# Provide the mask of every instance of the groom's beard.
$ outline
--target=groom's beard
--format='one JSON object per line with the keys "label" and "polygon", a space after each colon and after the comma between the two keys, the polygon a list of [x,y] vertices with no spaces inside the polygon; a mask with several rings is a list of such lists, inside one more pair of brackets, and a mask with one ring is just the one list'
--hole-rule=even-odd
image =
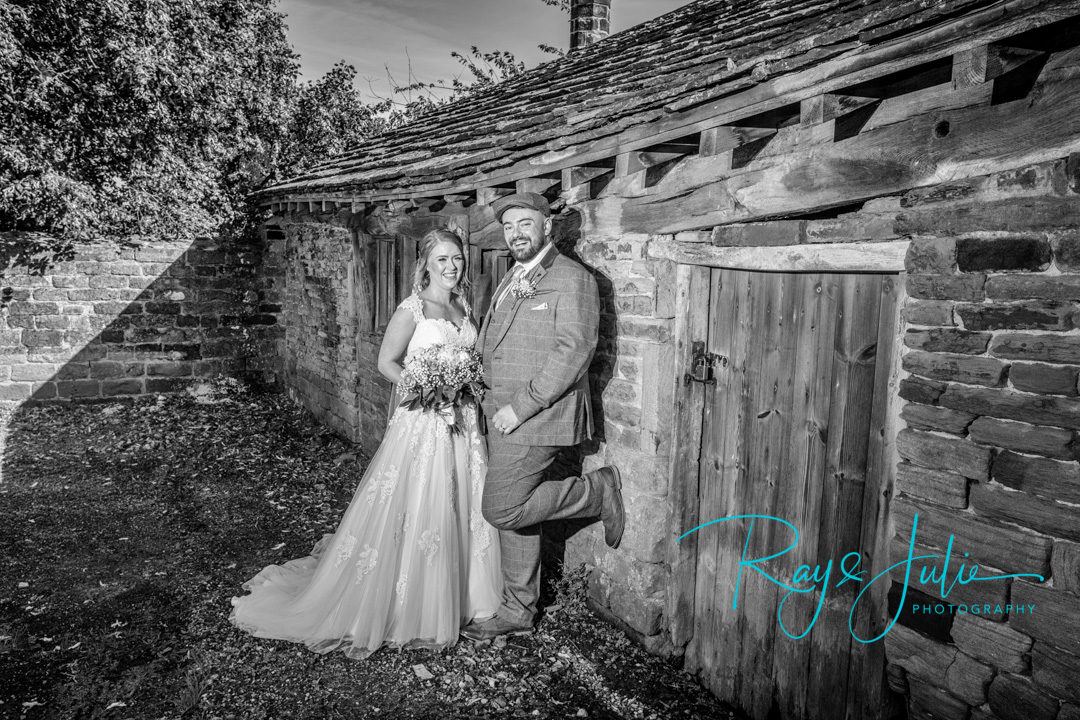
{"label": "groom's beard", "polygon": [[[508,243],[511,254],[517,263],[525,263],[531,260],[538,255],[541,250],[546,247],[547,243],[546,239],[542,241],[539,245],[534,245],[532,239],[527,236],[514,236]],[[519,249],[514,245],[521,240],[525,240],[527,244]]]}

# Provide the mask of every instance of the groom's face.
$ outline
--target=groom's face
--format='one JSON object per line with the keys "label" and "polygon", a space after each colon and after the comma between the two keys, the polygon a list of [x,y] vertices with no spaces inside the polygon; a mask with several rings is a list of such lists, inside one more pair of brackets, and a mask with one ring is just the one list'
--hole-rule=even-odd
{"label": "groom's face", "polygon": [[538,211],[527,208],[510,208],[502,214],[502,224],[505,242],[515,260],[520,263],[527,262],[537,255],[546,245],[551,226],[551,220]]}

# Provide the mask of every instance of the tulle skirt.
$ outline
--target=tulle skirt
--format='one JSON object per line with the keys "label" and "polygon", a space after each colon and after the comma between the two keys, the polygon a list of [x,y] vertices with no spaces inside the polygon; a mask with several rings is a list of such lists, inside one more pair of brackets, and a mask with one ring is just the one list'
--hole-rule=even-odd
{"label": "tulle skirt", "polygon": [[233,598],[230,622],[256,636],[303,643],[319,654],[341,648],[349,657],[364,658],[382,646],[441,648],[455,643],[462,622],[492,616],[501,602],[502,586],[497,532],[483,519],[480,508],[487,457],[473,406],[459,412],[459,433],[451,433],[445,421],[433,413],[398,408],[390,420],[385,435],[335,533],[323,536],[309,556],[267,567],[242,586],[251,594]]}

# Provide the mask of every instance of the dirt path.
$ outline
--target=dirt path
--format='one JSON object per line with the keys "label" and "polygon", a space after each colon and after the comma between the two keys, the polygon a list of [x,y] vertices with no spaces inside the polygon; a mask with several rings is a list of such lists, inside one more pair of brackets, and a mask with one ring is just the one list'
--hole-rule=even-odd
{"label": "dirt path", "polygon": [[472,717],[733,718],[691,679],[665,661],[648,655],[584,608],[580,573],[568,572],[534,636],[479,646],[463,643],[443,652],[380,652],[367,661],[349,661],[340,654],[319,656],[290,644],[251,638],[228,625],[229,597],[263,565],[305,555],[322,532],[331,531],[361,476],[364,458],[282,397],[231,390],[209,405],[188,398],[142,399],[131,403],[30,409],[16,413],[8,433],[0,487],[0,718],[467,718]]}

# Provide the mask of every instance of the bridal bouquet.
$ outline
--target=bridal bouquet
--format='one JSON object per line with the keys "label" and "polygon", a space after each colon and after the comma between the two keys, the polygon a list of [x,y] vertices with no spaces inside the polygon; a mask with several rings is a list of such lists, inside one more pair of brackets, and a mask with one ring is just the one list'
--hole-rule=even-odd
{"label": "bridal bouquet", "polygon": [[407,358],[404,365],[399,386],[403,396],[402,404],[411,410],[419,409],[434,411],[445,421],[452,431],[457,431],[457,409],[471,402],[479,402],[484,390],[481,354],[475,349],[449,344],[437,344],[420,349]]}

